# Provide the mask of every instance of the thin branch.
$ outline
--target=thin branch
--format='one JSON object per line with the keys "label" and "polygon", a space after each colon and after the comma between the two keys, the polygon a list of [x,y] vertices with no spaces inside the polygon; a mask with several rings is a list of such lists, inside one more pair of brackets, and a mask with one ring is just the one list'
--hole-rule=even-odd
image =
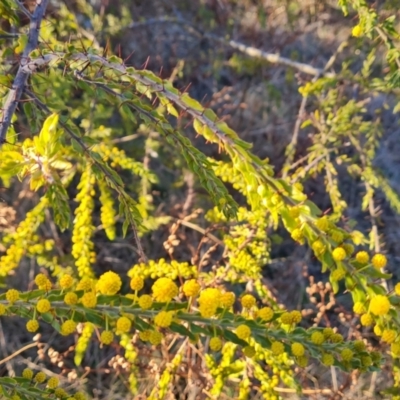
{"label": "thin branch", "polygon": [[32,15],[26,8],[22,3],[21,1],[17,0],[15,0],[15,1],[23,13],[24,13],[31,21],[33,17]]}
{"label": "thin branch", "polygon": [[122,29],[131,29],[140,28],[156,24],[173,23],[183,25],[187,31],[198,37],[206,38],[219,43],[225,46],[228,46],[245,54],[250,57],[262,59],[270,63],[288,66],[307,74],[320,77],[321,76],[334,77],[336,74],[326,72],[326,69],[322,69],[316,68],[308,64],[297,62],[281,56],[279,54],[266,52],[251,46],[249,46],[234,40],[227,40],[212,34],[202,32],[201,30],[193,26],[185,20],[178,18],[163,17],[161,18],[152,18],[145,21],[135,22]]}
{"label": "thin branch", "polygon": [[5,143],[7,131],[11,123],[12,118],[16,110],[19,101],[26,85],[30,73],[25,72],[24,67],[29,61],[29,55],[37,46],[41,22],[44,16],[48,4],[48,0],[36,0],[36,7],[31,17],[30,25],[27,44],[23,52],[15,79],[3,106],[2,117],[0,123],[0,146]]}
{"label": "thin branch", "polygon": [[1,360],[0,361],[0,365],[5,363],[6,362],[7,362],[21,353],[32,347],[36,347],[38,344],[37,342],[33,342],[28,344],[16,351],[12,354],[8,356]]}

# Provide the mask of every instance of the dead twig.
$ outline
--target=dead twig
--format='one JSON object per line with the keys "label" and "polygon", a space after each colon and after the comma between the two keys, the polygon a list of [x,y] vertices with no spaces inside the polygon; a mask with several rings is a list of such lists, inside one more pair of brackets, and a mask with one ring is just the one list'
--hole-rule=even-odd
{"label": "dead twig", "polygon": [[37,46],[41,22],[44,16],[48,4],[48,0],[36,0],[36,7],[32,15],[29,12],[30,18],[30,26],[28,36],[28,41],[21,58],[18,70],[11,89],[9,92],[4,104],[2,111],[2,117],[0,123],[0,145],[4,144],[6,139],[6,135],[19,101],[26,85],[29,75],[29,73],[23,68],[29,61],[29,55]]}

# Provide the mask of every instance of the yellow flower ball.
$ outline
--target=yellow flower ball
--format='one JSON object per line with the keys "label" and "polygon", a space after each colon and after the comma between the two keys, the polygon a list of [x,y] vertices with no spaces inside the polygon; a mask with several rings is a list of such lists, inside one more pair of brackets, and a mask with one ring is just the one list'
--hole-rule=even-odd
{"label": "yellow flower ball", "polygon": [[76,327],[77,325],[75,321],[71,320],[66,320],[61,326],[61,328],[60,333],[65,336],[72,334],[74,331],[75,333]]}
{"label": "yellow flower ball", "polygon": [[296,357],[296,361],[297,365],[303,368],[307,367],[309,361],[307,356],[303,355],[305,356]]}
{"label": "yellow flower ball", "polygon": [[32,370],[28,368],[27,368],[25,369],[24,369],[22,373],[22,377],[26,379],[32,379],[34,374]]}
{"label": "yellow flower ball", "polygon": [[372,258],[372,260],[371,261],[373,266],[377,269],[383,269],[387,264],[387,259],[385,255],[381,254],[375,254]]}
{"label": "yellow flower ball", "polygon": [[385,315],[389,312],[390,308],[390,304],[389,300],[386,296],[382,295],[378,295],[373,298],[372,299],[370,303],[370,312],[374,314],[375,315]]}
{"label": "yellow flower ball", "polygon": [[150,334],[148,341],[153,345],[158,345],[162,342],[163,336],[160,332],[156,331],[151,331]]}
{"label": "yellow flower ball", "polygon": [[150,309],[152,307],[153,301],[153,300],[150,295],[143,295],[139,297],[138,302],[139,306],[144,310]]}
{"label": "yellow flower ball", "polygon": [[275,342],[272,343],[271,348],[271,352],[275,355],[277,356],[283,354],[284,352],[284,347],[283,343],[275,341]]}
{"label": "yellow flower ball", "polygon": [[93,292],[87,292],[82,296],[81,301],[82,305],[87,308],[92,308],[96,307],[97,303],[97,298],[95,293]]}
{"label": "yellow flower ball", "polygon": [[362,36],[363,32],[363,31],[360,25],[359,24],[355,26],[354,26],[352,30],[352,36],[354,37],[358,37]]}
{"label": "yellow flower ball", "polygon": [[383,331],[382,329],[379,325],[375,325],[373,330],[374,330],[375,335],[377,336],[381,336]]}
{"label": "yellow flower ball", "polygon": [[291,235],[292,239],[301,244],[305,243],[304,242],[304,235],[301,229],[295,228],[291,233]]}
{"label": "yellow flower ball", "polygon": [[245,294],[241,299],[241,303],[244,308],[250,309],[256,305],[256,300],[254,296],[250,294]]}
{"label": "yellow flower ball", "polygon": [[254,348],[255,347],[249,346],[247,346],[243,348],[243,353],[246,357],[251,358],[255,356],[256,352]]}
{"label": "yellow flower ball", "polygon": [[353,311],[357,314],[362,314],[366,312],[365,307],[363,303],[361,302],[356,302],[353,307]]}
{"label": "yellow flower ball", "polygon": [[44,285],[39,286],[39,289],[42,290],[48,291],[52,289],[52,284],[50,280],[48,279],[47,279]]}
{"label": "yellow flower ball", "polygon": [[372,358],[369,356],[362,356],[361,358],[361,362],[364,367],[368,367],[372,365]]}
{"label": "yellow flower ball", "polygon": [[96,286],[98,291],[102,294],[107,295],[113,295],[117,293],[120,289],[122,285],[122,283],[121,279],[119,275],[112,271],[108,271],[100,276],[99,281],[98,281]]}
{"label": "yellow flower ball", "polygon": [[392,354],[396,357],[399,357],[400,355],[400,343],[398,342],[396,342],[391,344],[391,350]]}
{"label": "yellow flower ball", "polygon": [[62,289],[67,289],[71,287],[73,285],[74,281],[73,277],[67,273],[60,278],[59,284]]}
{"label": "yellow flower ball", "polygon": [[326,340],[331,338],[332,335],[334,335],[334,332],[332,328],[331,328],[328,327],[323,329],[323,334]]}
{"label": "yellow flower ball", "polygon": [[400,282],[396,284],[394,290],[396,295],[399,296],[400,296]]}
{"label": "yellow flower ball", "polygon": [[49,301],[50,300],[45,299],[41,299],[37,302],[36,307],[37,311],[40,313],[46,313],[51,309],[51,305]]}
{"label": "yellow flower ball", "polygon": [[39,324],[37,320],[29,320],[26,325],[26,327],[27,331],[32,333],[36,332],[39,328]]}
{"label": "yellow flower ball", "polygon": [[370,326],[372,325],[374,321],[371,315],[369,314],[362,314],[360,318],[361,325],[366,326]]}
{"label": "yellow flower ball", "polygon": [[236,298],[235,294],[232,292],[224,292],[226,293],[222,293],[220,297],[220,303],[221,307],[228,308],[232,307],[235,302]]}
{"label": "yellow flower ball", "polygon": [[48,279],[47,276],[41,273],[39,273],[35,278],[35,283],[38,287],[43,286],[45,285]]}
{"label": "yellow flower ball", "polygon": [[169,278],[163,277],[156,280],[152,287],[153,296],[155,301],[159,302],[166,303],[170,302],[178,293],[178,286]]}
{"label": "yellow flower ball", "polygon": [[333,355],[328,353],[324,353],[321,358],[321,361],[323,365],[328,366],[332,366],[334,363],[334,359]]}
{"label": "yellow flower ball", "polygon": [[7,309],[5,305],[4,304],[0,304],[0,316],[4,315],[6,313]]}
{"label": "yellow flower ball", "polygon": [[325,337],[322,332],[316,331],[314,332],[313,332],[311,336],[311,340],[314,344],[319,345],[320,345],[325,342]]}
{"label": "yellow flower ball", "polygon": [[201,304],[199,307],[199,311],[202,317],[206,318],[210,318],[216,314],[217,312],[217,305],[207,304]]}
{"label": "yellow flower ball", "polygon": [[343,279],[346,275],[346,271],[344,269],[340,268],[337,269],[331,272],[331,279],[334,281],[339,281]]}
{"label": "yellow flower ball", "polygon": [[397,336],[397,334],[395,330],[391,329],[384,329],[384,331],[382,333],[382,341],[383,341],[390,344],[394,342]]}
{"label": "yellow flower ball", "polygon": [[43,372],[39,372],[35,375],[34,380],[38,383],[43,383],[46,379],[47,377],[45,373]]}
{"label": "yellow flower ball", "polygon": [[126,333],[130,331],[132,323],[130,319],[124,316],[118,318],[116,325],[117,332],[122,333]]}
{"label": "yellow flower ball", "polygon": [[64,297],[64,303],[68,305],[76,305],[78,302],[78,298],[77,294],[73,292],[68,292],[70,293],[66,293]]}
{"label": "yellow flower ball", "polygon": [[140,331],[139,333],[139,337],[143,342],[148,341],[151,335],[151,331],[150,330],[146,330],[144,331]]}
{"label": "yellow flower ball", "polygon": [[[59,387],[54,390],[54,394],[57,399],[65,399],[68,395],[64,389]],[[77,400],[78,399],[74,396],[73,400]]]}
{"label": "yellow flower ball", "polygon": [[343,261],[347,256],[346,252],[342,247],[338,247],[334,249],[332,253],[332,256],[335,261]]}
{"label": "yellow flower ball", "polygon": [[291,319],[293,324],[297,324],[301,322],[302,318],[302,316],[301,312],[297,310],[294,310],[290,312]]}
{"label": "yellow flower ball", "polygon": [[221,350],[222,346],[222,342],[220,338],[216,337],[214,337],[210,339],[210,341],[209,346],[211,350],[216,352]]}
{"label": "yellow flower ball", "polygon": [[292,344],[291,347],[292,354],[297,357],[300,357],[304,355],[305,353],[305,349],[303,345],[300,343],[296,342]]}
{"label": "yellow flower ball", "polygon": [[83,277],[78,283],[76,290],[81,290],[86,291],[93,290],[95,285],[92,279],[87,277]]}
{"label": "yellow flower ball", "polygon": [[292,321],[292,316],[290,312],[284,312],[280,317],[282,324],[288,325],[292,324],[293,320]]}
{"label": "yellow flower ball", "polygon": [[6,293],[6,298],[8,302],[12,304],[17,301],[19,300],[20,295],[18,290],[14,289],[9,289]]}
{"label": "yellow flower ball", "polygon": [[133,276],[135,277],[132,277],[130,282],[130,286],[132,290],[137,291],[141,290],[144,286],[144,280],[143,278],[138,276]]}
{"label": "yellow flower ball", "polygon": [[330,224],[330,223],[327,217],[325,216],[323,217],[322,217],[317,220],[316,220],[315,224],[318,229],[324,232],[326,232],[329,230]]}
{"label": "yellow flower ball", "polygon": [[341,357],[343,361],[351,361],[354,355],[353,351],[351,349],[347,348],[346,348],[341,351]]}
{"label": "yellow flower ball", "polygon": [[353,343],[354,349],[358,352],[362,352],[366,350],[366,346],[364,342],[361,340],[355,340]]}
{"label": "yellow flower ball", "polygon": [[269,307],[264,307],[259,310],[258,309],[257,316],[260,318],[264,321],[270,321],[274,316],[274,311]]}
{"label": "yellow flower ball", "polygon": [[340,343],[344,341],[344,339],[342,335],[338,333],[333,333],[335,334],[331,335],[330,340],[333,343]]}
{"label": "yellow flower ball", "polygon": [[56,377],[52,377],[48,380],[47,385],[47,387],[51,389],[54,389],[58,387],[59,383],[59,379]]}
{"label": "yellow flower ball", "polygon": [[320,240],[316,240],[312,245],[312,249],[317,256],[321,255],[325,252],[326,248],[325,244]]}
{"label": "yellow flower ball", "polygon": [[355,257],[357,262],[359,262],[361,264],[367,264],[369,261],[369,254],[365,251],[358,251]]}
{"label": "yellow flower ball", "polygon": [[166,328],[170,326],[172,322],[174,313],[170,311],[160,311],[154,318],[154,324],[159,327],[164,328]]}
{"label": "yellow flower ball", "polygon": [[251,329],[246,325],[242,324],[237,327],[235,331],[236,335],[241,339],[245,340],[249,338],[251,335]]}
{"label": "yellow flower ball", "polygon": [[186,297],[193,297],[197,296],[200,291],[201,287],[199,283],[194,279],[192,279],[185,282],[182,288],[183,292],[184,293]]}
{"label": "yellow flower ball", "polygon": [[101,333],[100,338],[101,343],[108,345],[112,343],[113,342],[114,336],[113,332],[106,330]]}

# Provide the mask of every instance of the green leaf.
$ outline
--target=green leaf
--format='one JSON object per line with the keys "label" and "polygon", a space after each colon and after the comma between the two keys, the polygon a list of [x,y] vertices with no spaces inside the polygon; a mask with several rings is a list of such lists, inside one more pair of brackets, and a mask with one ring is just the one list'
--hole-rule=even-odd
{"label": "green leaf", "polygon": [[178,323],[174,322],[172,322],[172,323],[169,328],[170,328],[170,330],[183,336],[189,337],[192,341],[195,341],[197,337],[184,326]]}

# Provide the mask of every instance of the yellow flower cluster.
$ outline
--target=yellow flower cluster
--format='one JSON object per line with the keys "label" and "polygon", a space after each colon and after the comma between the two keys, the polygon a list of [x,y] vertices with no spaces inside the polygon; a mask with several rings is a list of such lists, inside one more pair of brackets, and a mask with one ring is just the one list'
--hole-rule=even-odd
{"label": "yellow flower cluster", "polygon": [[146,294],[139,297],[138,303],[141,308],[145,310],[150,309],[153,303],[153,300],[150,295],[146,295]]}
{"label": "yellow flower cluster", "polygon": [[93,292],[85,292],[81,299],[81,302],[84,307],[91,308],[95,308],[97,304],[97,298],[95,293]]}
{"label": "yellow flower cluster", "polygon": [[51,309],[51,305],[49,301],[46,299],[41,299],[37,302],[36,307],[37,311],[40,313],[46,313]]}
{"label": "yellow flower cluster", "polygon": [[75,333],[76,327],[77,325],[75,321],[71,320],[65,320],[61,326],[61,330],[60,333],[65,336],[72,334],[74,331]]}
{"label": "yellow flower cluster", "polygon": [[82,174],[81,179],[78,185],[79,192],[76,198],[79,204],[75,211],[75,217],[72,235],[72,240],[73,244],[72,249],[72,254],[75,260],[75,264],[78,270],[79,276],[82,277],[86,276],[91,277],[94,275],[92,270],[91,265],[95,260],[96,255],[94,251],[94,245],[91,239],[94,229],[92,218],[94,207],[94,202],[93,197],[95,193],[94,188],[95,178],[91,170],[89,162]]}
{"label": "yellow flower cluster", "polygon": [[101,343],[108,345],[112,343],[114,338],[114,335],[112,331],[111,331],[106,330],[101,333],[100,338]]}
{"label": "yellow flower cluster", "polygon": [[251,329],[246,325],[242,324],[237,327],[235,332],[237,336],[241,339],[246,340],[251,336]]}
{"label": "yellow flower cluster", "polygon": [[220,338],[216,337],[214,337],[210,339],[210,341],[209,345],[211,350],[216,352],[220,350],[221,350],[222,346],[222,342]]}
{"label": "yellow flower cluster", "polygon": [[131,289],[135,291],[140,291],[144,286],[144,280],[142,277],[138,276],[134,276],[131,278],[130,285]]}
{"label": "yellow flower cluster", "polygon": [[101,294],[108,295],[115,295],[120,289],[122,285],[122,281],[119,275],[112,271],[109,271],[101,275],[97,283],[96,288]]}
{"label": "yellow flower cluster", "polygon": [[172,322],[174,314],[173,312],[169,311],[161,311],[155,316],[154,321],[155,325],[161,328],[166,328],[170,326]]}
{"label": "yellow flower cluster", "polygon": [[194,279],[186,280],[182,288],[184,294],[188,297],[193,297],[197,296],[201,288],[200,284]]}
{"label": "yellow flower cluster", "polygon": [[175,260],[168,262],[164,259],[162,257],[159,261],[151,260],[147,263],[142,263],[134,265],[128,272],[128,276],[131,278],[134,276],[141,276],[144,278],[158,279],[156,278],[166,277],[174,281],[180,277],[186,279],[196,278],[198,274],[197,267],[190,264],[186,262],[179,262]]}
{"label": "yellow flower cluster", "polygon": [[44,196],[34,208],[26,214],[25,219],[20,223],[15,232],[3,238],[3,243],[11,243],[5,254],[0,259],[0,276],[7,276],[10,271],[18,267],[20,261],[32,244],[38,242],[39,238],[35,233],[40,224],[42,223],[45,217],[45,213],[44,212],[48,205],[48,199]]}
{"label": "yellow flower cluster", "polygon": [[382,315],[386,315],[389,312],[390,308],[390,304],[389,299],[385,296],[382,295],[378,295],[371,299],[370,306],[370,312],[378,316]]}
{"label": "yellow flower cluster", "polygon": [[225,292],[221,294],[220,299],[220,303],[221,307],[228,308],[232,307],[234,305],[236,298],[235,294],[232,292]]}
{"label": "yellow flower cluster", "polygon": [[116,325],[117,332],[120,333],[126,333],[130,331],[132,323],[130,319],[124,316],[118,318]]}
{"label": "yellow flower cluster", "polygon": [[169,278],[160,278],[155,281],[152,287],[153,297],[156,302],[168,303],[176,296],[178,295],[178,288],[176,284]]}
{"label": "yellow flower cluster", "polygon": [[264,307],[260,309],[259,309],[256,315],[264,321],[270,321],[274,316],[274,311],[269,307]]}
{"label": "yellow flower cluster", "polygon": [[347,254],[344,248],[342,247],[336,247],[332,252],[332,256],[335,261],[343,261],[347,256]]}
{"label": "yellow flower cluster", "polygon": [[215,315],[220,304],[221,293],[218,289],[214,288],[207,288],[201,292],[198,300],[199,306],[199,310],[201,315],[206,318],[209,318]]}
{"label": "yellow flower cluster", "polygon": [[244,308],[250,309],[256,305],[256,300],[253,295],[249,294],[245,294],[241,299],[241,303]]}
{"label": "yellow flower cluster", "polygon": [[377,269],[384,269],[387,264],[387,259],[385,255],[381,254],[378,253],[373,256],[371,261],[373,266]]}
{"label": "yellow flower cluster", "polygon": [[107,185],[106,181],[96,180],[100,191],[100,201],[101,205],[100,214],[101,221],[106,234],[109,240],[114,240],[116,236],[116,230],[115,226],[116,220],[116,213],[115,211],[113,197],[110,189]]}

